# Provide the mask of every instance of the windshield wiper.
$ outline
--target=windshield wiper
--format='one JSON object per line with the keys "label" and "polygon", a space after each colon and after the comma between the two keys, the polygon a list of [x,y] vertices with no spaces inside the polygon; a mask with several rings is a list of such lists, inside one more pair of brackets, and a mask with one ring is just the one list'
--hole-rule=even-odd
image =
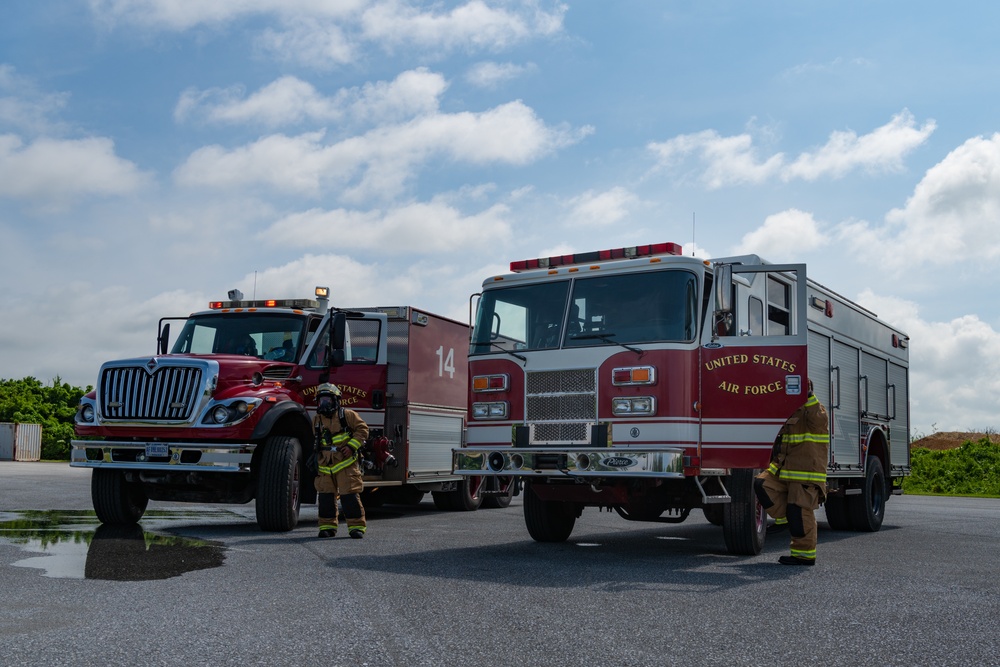
{"label": "windshield wiper", "polygon": [[508,349],[503,347],[498,343],[490,341],[490,345],[514,357],[523,361],[527,361],[527,358]]}
{"label": "windshield wiper", "polygon": [[642,349],[614,340],[615,333],[590,333],[588,334],[579,334],[568,336],[574,340],[579,340],[598,339],[605,343],[618,345],[641,356],[645,353]]}

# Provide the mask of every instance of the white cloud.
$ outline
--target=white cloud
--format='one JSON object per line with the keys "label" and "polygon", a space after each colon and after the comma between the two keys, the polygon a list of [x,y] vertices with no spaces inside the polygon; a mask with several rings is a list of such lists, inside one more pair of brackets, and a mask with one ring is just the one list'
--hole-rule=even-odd
{"label": "white cloud", "polygon": [[619,186],[603,192],[596,192],[589,190],[569,201],[570,210],[568,221],[571,226],[581,225],[597,227],[605,227],[613,225],[627,217],[631,209],[638,201],[638,197],[627,189]]}
{"label": "white cloud", "polygon": [[332,96],[324,96],[312,85],[293,76],[285,76],[269,84],[247,97],[242,87],[218,88],[201,91],[189,89],[183,93],[175,108],[175,120],[182,121],[198,116],[209,122],[274,126],[297,124],[303,122],[324,123],[348,120],[370,124],[394,122],[437,111],[440,97],[448,86],[442,75],[420,68],[401,73],[394,81],[370,83],[360,87],[339,90]]}
{"label": "white cloud", "polygon": [[342,19],[356,13],[367,4],[365,0],[339,0],[332,2],[325,0],[214,0],[210,2],[175,0],[90,0],[91,11],[101,20],[112,24],[120,22],[167,30],[184,31],[200,25],[213,25],[224,24],[255,15],[271,15],[282,17],[301,15],[330,19]]}
{"label": "white cloud", "polygon": [[534,65],[528,66],[517,65],[513,63],[500,63],[488,61],[477,63],[469,68],[465,78],[472,85],[481,88],[492,89],[497,87],[501,84],[519,77],[529,69],[533,69]]}
{"label": "white cloud", "polygon": [[803,253],[822,247],[829,242],[829,237],[821,231],[812,214],[796,209],[790,209],[767,217],[762,226],[744,235],[739,244],[733,249],[733,254],[757,254],[771,262],[801,261]]}
{"label": "white cloud", "polygon": [[435,156],[463,163],[484,165],[494,163],[517,165],[527,164],[554,150],[575,142],[593,130],[585,127],[573,133],[565,128],[550,128],[536,117],[533,110],[517,100],[480,113],[429,114],[402,124],[384,126],[359,136],[328,145],[322,143],[324,132],[315,132],[296,136],[272,135],[240,148],[227,150],[220,146],[208,146],[195,151],[175,172],[175,177],[181,185],[223,187],[265,185],[281,190],[317,196],[325,185],[347,190],[343,195],[351,199],[375,196],[390,197],[399,192],[412,177],[416,166]]}
{"label": "white cloud", "polygon": [[335,253],[308,254],[300,258],[255,274],[249,274],[233,286],[248,294],[255,289],[258,295],[273,295],[280,298],[297,296],[311,297],[317,285],[331,287],[331,304],[340,307],[353,307],[411,305],[466,321],[469,315],[461,316],[462,304],[468,304],[470,287],[456,278],[456,268],[446,263],[399,262],[394,256],[383,263],[363,263],[341,250]]}
{"label": "white cloud", "polygon": [[[843,238],[851,239],[858,253],[876,259],[886,267],[896,270],[927,264],[938,265],[951,264],[957,261],[992,264],[1000,257],[1000,209],[1000,133],[989,138],[975,137],[968,140],[927,171],[904,206],[890,211],[883,227],[861,222],[845,224],[842,229]],[[892,248],[892,252],[885,252],[885,248]]]}
{"label": "white cloud", "polygon": [[443,12],[426,11],[413,7],[410,3],[397,0],[376,3],[364,12],[362,18],[362,31],[369,40],[389,45],[415,45],[436,50],[499,50],[535,36],[548,36],[560,31],[567,6],[560,4],[554,5],[551,11],[542,10],[537,2],[526,2],[520,7],[511,4],[512,9],[488,4],[480,0],[473,0]]}
{"label": "white cloud", "polygon": [[798,79],[802,77],[817,74],[824,74],[828,75],[842,72],[849,68],[864,68],[872,66],[872,62],[868,59],[862,57],[848,58],[838,57],[826,63],[816,63],[810,62],[799,64],[784,71],[781,76],[787,79]]}
{"label": "white cloud", "polygon": [[113,27],[118,24],[135,25],[155,30],[187,31],[200,26],[219,27],[260,16],[273,17],[274,23],[257,33],[257,44],[273,58],[299,62],[313,67],[324,68],[354,62],[365,43],[373,43],[391,51],[403,48],[416,48],[435,58],[456,51],[499,51],[531,39],[549,37],[561,32],[567,7],[563,4],[544,0],[523,0],[499,4],[472,0],[442,11],[435,3],[430,9],[402,0],[215,0],[211,2],[183,2],[176,0],[90,0],[91,10],[98,20]]}
{"label": "white cloud", "polygon": [[751,133],[725,137],[713,130],[678,136],[663,142],[650,142],[647,147],[656,157],[659,167],[679,168],[686,159],[693,158],[699,163],[700,179],[708,189],[745,184],[759,184],[777,177],[784,181],[801,180],[813,181],[822,178],[839,178],[856,169],[872,172],[900,170],[905,156],[926,141],[937,125],[932,119],[918,128],[912,114],[905,110],[891,118],[890,122],[860,137],[851,131],[833,132],[826,144],[816,151],[803,153],[789,164],[780,152],[765,158],[758,157]]}
{"label": "white cloud", "polygon": [[911,433],[927,434],[932,431],[957,431],[995,429],[1000,411],[1000,333],[976,316],[970,314],[947,321],[938,322],[922,320],[916,303],[886,296],[878,295],[867,289],[857,298],[860,304],[878,314],[880,318],[901,328],[910,338]]}
{"label": "white cloud", "polygon": [[57,206],[84,195],[122,195],[134,192],[149,182],[149,175],[140,171],[135,164],[115,155],[113,141],[101,137],[73,140],[41,138],[27,145],[16,135],[0,135],[0,197],[40,201],[49,206]]}
{"label": "white cloud", "polygon": [[779,153],[762,161],[757,158],[751,135],[746,134],[729,137],[723,137],[713,130],[707,130],[698,133],[678,136],[665,142],[650,143],[647,148],[657,155],[659,165],[673,167],[693,153],[706,165],[700,178],[710,190],[732,185],[761,183],[773,177],[780,169],[784,160],[783,154]]}
{"label": "white cloud", "polygon": [[299,63],[320,69],[324,69],[352,63],[358,59],[361,46],[353,33],[335,22],[318,20],[310,17],[299,17],[287,20],[278,28],[268,27],[256,39],[257,47],[270,59],[276,59],[280,61]]}
{"label": "white cloud", "polygon": [[349,247],[359,251],[366,250],[388,255],[447,253],[456,248],[472,251],[494,248],[505,243],[510,235],[510,225],[506,218],[508,207],[498,204],[474,215],[464,215],[441,197],[426,203],[414,203],[386,211],[364,211],[340,209],[328,211],[315,209],[287,216],[260,234],[259,238],[269,244],[300,248],[333,249]]}
{"label": "white cloud", "polygon": [[70,97],[67,93],[47,93],[40,90],[32,80],[18,75],[13,66],[0,64],[0,129],[11,128],[34,135],[59,132],[65,129],[62,123],[51,120],[50,117],[64,109]]}
{"label": "white cloud", "polygon": [[861,137],[852,131],[833,132],[826,144],[814,153],[803,153],[791,164],[781,171],[782,179],[786,181],[797,179],[813,181],[826,176],[838,178],[857,168],[869,171],[900,171],[903,167],[902,158],[925,142],[937,127],[935,121],[929,120],[917,129],[915,119],[909,111],[905,110],[891,118],[890,122]]}

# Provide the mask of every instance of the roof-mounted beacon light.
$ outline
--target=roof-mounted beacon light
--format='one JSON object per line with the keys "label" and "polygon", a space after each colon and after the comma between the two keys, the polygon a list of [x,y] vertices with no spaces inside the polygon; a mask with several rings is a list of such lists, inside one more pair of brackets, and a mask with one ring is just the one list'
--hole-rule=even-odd
{"label": "roof-mounted beacon light", "polygon": [[642,258],[663,255],[682,256],[682,246],[677,243],[663,243],[610,249],[514,261],[510,263],[510,270],[514,272],[590,263],[609,260]]}
{"label": "roof-mounted beacon light", "polygon": [[315,290],[315,294],[318,305],[317,312],[323,314],[328,310],[329,298],[329,294],[330,290],[329,287],[320,286],[316,286]]}

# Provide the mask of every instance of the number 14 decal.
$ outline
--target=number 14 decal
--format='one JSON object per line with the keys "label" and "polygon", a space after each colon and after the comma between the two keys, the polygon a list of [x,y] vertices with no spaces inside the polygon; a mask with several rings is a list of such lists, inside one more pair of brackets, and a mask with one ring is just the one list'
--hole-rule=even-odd
{"label": "number 14 decal", "polygon": [[446,371],[453,380],[455,371],[454,360],[454,348],[449,348],[446,354],[443,345],[436,350],[439,363],[439,377],[442,377]]}

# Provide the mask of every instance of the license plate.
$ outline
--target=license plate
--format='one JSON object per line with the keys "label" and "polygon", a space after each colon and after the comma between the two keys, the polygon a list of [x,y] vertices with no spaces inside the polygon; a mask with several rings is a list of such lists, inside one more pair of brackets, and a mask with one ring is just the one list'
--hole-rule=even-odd
{"label": "license plate", "polygon": [[152,457],[169,457],[168,445],[164,443],[146,443],[146,454],[147,458]]}

